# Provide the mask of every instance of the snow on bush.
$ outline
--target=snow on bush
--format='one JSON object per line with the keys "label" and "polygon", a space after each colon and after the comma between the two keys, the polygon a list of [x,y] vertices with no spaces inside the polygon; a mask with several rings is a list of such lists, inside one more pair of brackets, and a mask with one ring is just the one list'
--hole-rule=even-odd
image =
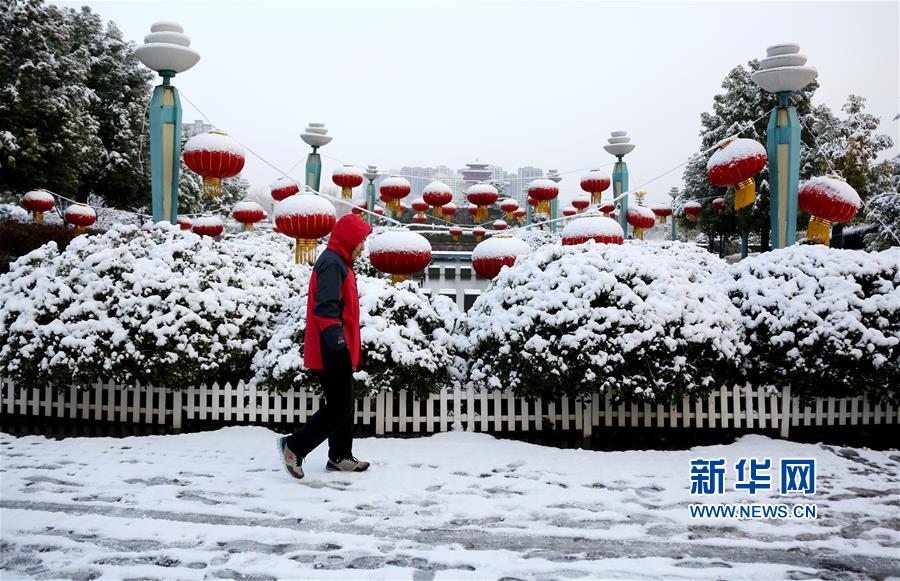
{"label": "snow on bush", "polygon": [[608,391],[617,399],[666,401],[684,394],[699,394],[734,382],[744,350],[738,310],[712,279],[725,267],[718,258],[692,245],[675,242],[608,245],[591,242],[574,246],[546,245],[502,272],[469,312],[470,382],[496,389],[510,387],[523,396],[556,396]]}
{"label": "snow on bush", "polygon": [[728,268],[723,283],[733,302],[740,310],[751,351],[745,365],[748,378],[756,385],[791,386],[793,396],[850,396],[866,393],[877,398],[900,399],[900,277],[900,250],[895,248],[878,253],[832,249],[819,244],[776,250],[746,259]]}
{"label": "snow on bush", "polygon": [[[460,358],[466,340],[457,333],[461,314],[452,300],[441,296],[428,297],[410,280],[393,286],[387,280],[360,275],[356,278],[360,297],[362,347],[364,354],[364,368],[355,374],[358,396],[382,391],[405,389],[423,396],[461,381],[464,364]],[[307,296],[305,291],[291,299],[277,325],[274,334],[264,349],[254,359],[255,380],[263,386],[279,390],[297,387],[319,390],[319,385],[312,373],[304,369],[302,364]]]}
{"label": "snow on bush", "polygon": [[251,357],[268,339],[273,321],[282,304],[304,285],[302,271],[293,265],[290,240],[280,235],[252,233],[236,235],[217,241],[165,224],[146,231],[130,226],[114,226],[104,234],[76,237],[62,253],[52,241],[16,261],[0,282],[0,371],[23,386],[68,385],[86,386],[101,380],[176,388],[249,377]]}
{"label": "snow on bush", "polygon": [[8,221],[27,222],[31,220],[31,213],[20,206],[13,204],[0,204],[0,221]]}

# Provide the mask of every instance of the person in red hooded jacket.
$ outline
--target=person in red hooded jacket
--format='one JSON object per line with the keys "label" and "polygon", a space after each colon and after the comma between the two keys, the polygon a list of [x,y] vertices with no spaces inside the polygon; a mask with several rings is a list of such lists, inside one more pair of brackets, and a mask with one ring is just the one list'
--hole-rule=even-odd
{"label": "person in red hooded jacket", "polygon": [[363,249],[365,240],[372,228],[356,215],[348,214],[338,220],[331,234],[326,248],[315,263],[309,284],[304,345],[304,367],[313,371],[322,385],[325,402],[300,430],[277,440],[278,449],[285,469],[292,477],[303,478],[302,461],[309,453],[327,438],[329,446],[326,470],[351,471],[363,471],[369,467],[369,463],[356,459],[352,453],[354,415],[354,390],[352,373],[361,363],[360,316],[359,302],[353,266],[353,261]]}

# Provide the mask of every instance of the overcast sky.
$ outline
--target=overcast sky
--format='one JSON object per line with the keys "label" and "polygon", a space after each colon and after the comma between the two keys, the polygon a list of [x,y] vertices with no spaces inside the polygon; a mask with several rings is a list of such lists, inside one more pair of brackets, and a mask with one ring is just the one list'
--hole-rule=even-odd
{"label": "overcast sky", "polygon": [[[115,21],[128,39],[140,43],[154,20],[179,20],[202,57],[197,66],[174,79],[177,87],[216,124],[284,171],[306,156],[308,149],[298,138],[308,121],[325,121],[335,140],[323,149],[326,177],[339,162],[393,168],[408,165],[461,167],[476,157],[511,171],[526,165],[569,171],[607,164],[614,159],[602,149],[611,130],[627,130],[638,147],[627,159],[633,188],[678,164],[699,148],[699,114],[710,107],[724,77],[732,67],[765,56],[766,45],[796,41],[820,74],[815,101],[838,110],[850,92],[867,97],[870,111],[882,118],[882,131],[897,139],[900,104],[898,72],[898,2],[847,2],[514,2],[364,2],[193,2],[58,2],[67,6],[89,5],[106,19]],[[249,153],[244,176],[253,183],[269,184],[278,174]],[[681,186],[680,169],[646,187],[652,198],[662,200],[671,186]],[[580,171],[568,174],[561,185],[565,199],[578,191]],[[184,122],[201,115],[184,99]],[[302,181],[303,169],[291,173]]]}

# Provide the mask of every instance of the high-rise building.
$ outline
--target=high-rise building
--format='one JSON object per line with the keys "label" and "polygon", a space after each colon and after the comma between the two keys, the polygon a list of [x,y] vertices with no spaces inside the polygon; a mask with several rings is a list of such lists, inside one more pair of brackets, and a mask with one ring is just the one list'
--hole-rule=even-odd
{"label": "high-rise building", "polygon": [[527,186],[532,180],[543,177],[543,170],[540,168],[528,166],[518,168],[517,173],[514,178],[509,179],[510,185],[506,193],[507,197],[511,197],[517,200],[523,207],[527,202]]}
{"label": "high-rise building", "polygon": [[445,165],[440,165],[435,167],[431,177],[435,180],[441,181],[450,187],[454,194],[454,202],[458,204],[465,199],[465,191],[468,186],[461,175],[455,170]]}
{"label": "high-rise building", "polygon": [[196,135],[210,131],[214,129],[212,125],[207,123],[202,120],[196,120],[191,123],[182,123],[182,134],[185,139],[189,139]]}

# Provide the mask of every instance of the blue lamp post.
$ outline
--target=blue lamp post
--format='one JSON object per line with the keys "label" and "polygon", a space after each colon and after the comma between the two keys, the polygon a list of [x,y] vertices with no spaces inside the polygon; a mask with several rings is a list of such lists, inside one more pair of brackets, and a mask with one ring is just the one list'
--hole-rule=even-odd
{"label": "blue lamp post", "polygon": [[[627,131],[613,131],[608,139],[609,144],[604,146],[605,151],[617,157],[612,177],[613,187],[613,199],[628,191],[628,169],[623,157],[632,151],[636,146],[627,135]],[[627,239],[628,231],[627,215],[628,211],[628,196],[626,195],[619,200],[618,220]]]}
{"label": "blue lamp post", "polygon": [[805,66],[806,56],[799,53],[799,44],[782,44],[767,47],[767,57],[760,62],[761,68],[750,76],[760,88],[777,96],[778,106],[771,112],[767,130],[768,160],[771,215],[771,236],[773,248],[783,248],[794,244],[796,239],[797,211],[797,201],[799,185],[799,166],[801,125],[796,109],[790,102],[792,95],[815,80],[818,71],[813,67]]}
{"label": "blue lamp post", "polygon": [[374,181],[378,176],[379,174],[377,166],[373,165],[369,165],[363,175],[368,179],[368,183],[366,187],[366,207],[369,213],[366,214],[366,221],[371,227],[373,224],[373,213],[375,208],[376,192]]}
{"label": "blue lamp post", "polygon": [[193,67],[200,60],[200,55],[190,48],[190,39],[184,33],[183,26],[174,22],[156,22],[151,27],[151,33],[144,37],[145,44],[136,49],[135,54],[144,65],[160,74],[164,82],[154,88],[149,108],[152,212],[154,222],[165,221],[176,224],[178,211],[178,191],[181,145],[181,107],[177,89],[171,83],[172,77]]}
{"label": "blue lamp post", "polygon": [[[670,215],[671,223],[671,240],[676,242],[677,238],[676,219],[674,212]],[[674,201],[677,196],[679,192],[677,187],[671,187],[669,193],[669,194],[673,201]]]}
{"label": "blue lamp post", "polygon": [[[557,231],[558,223],[554,221],[558,216],[559,197],[557,194],[557,197],[550,201],[550,221],[551,231],[553,232]],[[562,178],[556,169],[549,169],[548,172],[547,178],[557,184],[562,180]]]}
{"label": "blue lamp post", "polygon": [[312,152],[308,155],[306,165],[306,181],[307,187],[317,192],[320,192],[320,185],[322,165],[320,155],[317,150],[331,141],[332,137],[327,135],[328,131],[325,127],[325,123],[309,123],[304,133],[301,134],[301,139],[306,143],[312,147]]}

